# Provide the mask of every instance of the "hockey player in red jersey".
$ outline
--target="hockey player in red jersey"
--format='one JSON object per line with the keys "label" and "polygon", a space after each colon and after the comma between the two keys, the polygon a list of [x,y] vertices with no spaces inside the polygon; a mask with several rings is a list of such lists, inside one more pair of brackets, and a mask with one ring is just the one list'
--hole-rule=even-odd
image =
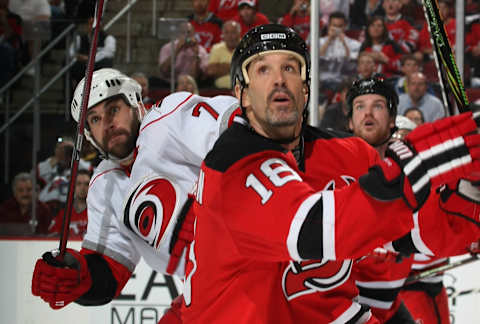
{"label": "hockey player in red jersey", "polygon": [[[478,165],[476,154],[477,144],[469,144],[479,139],[471,113],[425,126],[407,138],[407,144],[396,143],[387,150],[386,159],[380,160],[376,151],[359,138],[338,139],[327,133],[306,126],[306,109],[309,93],[309,58],[305,43],[293,30],[280,25],[263,25],[250,30],[243,38],[233,55],[231,75],[244,117],[243,121],[234,124],[222,134],[204,160],[195,193],[195,238],[190,247],[182,309],[182,321],[191,323],[378,323],[367,308],[354,301],[358,293],[351,277],[352,261],[348,259],[363,256],[376,247],[401,236],[413,227],[412,211],[421,207],[434,187],[471,173]],[[458,167],[450,162],[459,156],[449,149],[451,138],[459,138],[464,152],[468,152],[469,161]],[[435,151],[430,147],[443,144],[445,150]],[[324,189],[340,188],[332,192]]]}
{"label": "hockey player in red jersey", "polygon": [[[398,295],[411,269],[412,258],[401,258],[390,253],[380,247],[376,251],[356,261],[353,267],[353,275],[359,291],[358,302],[370,306],[373,314],[381,323],[392,324],[398,323],[411,324],[415,323],[408,310],[402,303]],[[375,149],[383,159],[389,143],[397,128],[396,124],[398,97],[393,87],[381,79],[372,78],[356,81],[347,94],[347,104],[349,108],[349,127],[353,134],[363,139]],[[386,102],[393,102],[393,105],[387,105]],[[376,86],[372,87],[372,81]]]}

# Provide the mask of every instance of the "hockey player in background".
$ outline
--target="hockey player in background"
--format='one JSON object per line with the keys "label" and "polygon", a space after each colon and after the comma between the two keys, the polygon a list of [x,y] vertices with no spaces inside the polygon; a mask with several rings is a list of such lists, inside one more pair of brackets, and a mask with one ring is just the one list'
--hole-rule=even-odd
{"label": "hockey player in background", "polygon": [[[87,232],[82,243],[81,251],[67,249],[65,260],[67,267],[56,267],[53,253],[47,252],[36,264],[32,281],[32,293],[42,298],[54,309],[61,308],[73,301],[82,305],[101,305],[109,302],[118,295],[131,275],[141,256],[156,271],[166,274],[170,253],[170,242],[178,215],[196,178],[202,159],[220,133],[230,122],[238,105],[235,98],[224,96],[208,99],[183,92],[165,98],[160,106],[151,108],[145,123],[140,126],[144,111],[141,95],[141,89],[137,82],[115,70],[102,69],[94,72],[86,122],[85,136],[102,154],[104,159],[97,168],[91,180],[87,202],[89,219]],[[146,167],[142,173],[131,169],[136,155],[140,164],[146,161],[159,166],[165,172],[146,182],[149,189],[129,201],[129,212],[123,213],[124,201],[130,187],[129,177],[132,170],[140,182],[154,173]],[[83,85],[82,81],[77,87],[72,104],[72,116],[78,121]],[[172,272],[182,277],[184,272],[181,247],[171,264]],[[139,218],[135,219],[133,212],[137,211],[138,203],[146,203],[146,209],[139,209]],[[148,140],[140,139],[135,150],[138,133],[152,135]],[[183,232],[177,230],[178,242],[183,242]],[[146,152],[159,152],[148,160]],[[148,213],[157,207],[158,213]]]}
{"label": "hockey player in background", "polygon": [[[382,323],[392,324],[396,323],[409,324],[415,323],[408,310],[398,296],[399,292],[410,272],[413,258],[400,258],[379,247],[372,253],[354,262],[353,273],[359,292],[358,302],[370,306],[374,315]],[[396,124],[398,96],[393,88],[381,78],[367,78],[356,81],[347,93],[347,99],[349,127],[353,134],[363,139],[378,151],[380,158],[384,158],[388,145],[397,129]]]}
{"label": "hockey player in background", "polygon": [[[414,225],[412,211],[421,207],[432,190],[443,183],[471,173],[479,165],[475,156],[461,168],[447,163],[446,169],[438,170],[438,161],[451,161],[459,156],[430,151],[431,145],[437,145],[456,137],[464,138],[467,143],[478,138],[475,122],[469,114],[426,126],[407,138],[408,144],[387,149],[387,159],[381,160],[374,149],[358,138],[339,139],[330,134],[306,126],[306,110],[309,93],[309,57],[305,43],[293,30],[280,25],[263,25],[250,30],[241,41],[233,56],[231,74],[243,113],[243,121],[234,124],[222,134],[204,160],[195,194],[194,211],[196,217],[194,240],[190,247],[181,317],[185,323],[378,323],[367,308],[354,300],[358,293],[351,275],[352,261],[348,259],[361,257],[375,248],[408,232]],[[433,160],[423,161],[419,153],[432,152]]]}

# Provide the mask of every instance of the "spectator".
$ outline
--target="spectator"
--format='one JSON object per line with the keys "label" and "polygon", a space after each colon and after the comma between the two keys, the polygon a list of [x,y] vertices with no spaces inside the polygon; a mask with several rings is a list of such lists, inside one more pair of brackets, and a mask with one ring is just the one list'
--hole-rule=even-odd
{"label": "spectator", "polygon": [[154,100],[153,99],[149,97],[149,81],[147,77],[144,73],[140,72],[134,72],[130,77],[139,83],[142,89],[142,101],[145,106],[146,109],[149,109],[154,104]]}
{"label": "spectator", "polygon": [[214,84],[216,88],[230,89],[231,85],[230,76],[230,64],[233,53],[241,38],[241,28],[239,23],[231,20],[224,23],[222,30],[222,37],[223,41],[214,45],[209,56],[209,63],[207,69],[207,74],[215,79]]}
{"label": "spectator", "polygon": [[385,19],[386,25],[388,29],[393,40],[402,48],[403,52],[408,53],[414,53],[416,45],[418,41],[418,31],[412,26],[410,22],[405,19],[401,14],[402,4],[401,0],[384,0],[383,5],[385,12]]}
{"label": "spectator", "polygon": [[342,80],[343,75],[353,75],[355,70],[356,62],[361,44],[360,42],[345,35],[345,30],[347,26],[346,16],[341,11],[336,11],[331,14],[329,18],[326,36],[319,39],[319,66],[320,72],[319,76],[322,87],[332,88],[335,89]]}
{"label": "spectator", "polygon": [[[20,1],[16,0],[9,2],[9,9],[17,14],[22,18],[24,27],[29,25],[46,23],[47,29],[49,29],[48,23],[51,16],[50,6],[47,0],[26,0]],[[22,60],[22,64],[26,64],[33,58],[34,52],[34,44],[33,35],[29,35],[25,34],[25,27],[23,37],[24,37],[26,49]],[[29,76],[34,74],[34,70],[33,68],[28,71]],[[38,31],[38,27],[29,29]],[[29,40],[25,40],[28,36]]]}
{"label": "spectator", "polygon": [[193,27],[195,31],[196,37],[200,44],[209,52],[214,44],[220,42],[221,29],[223,24],[222,20],[213,14],[212,12],[208,11],[208,0],[192,0],[193,14],[188,17],[189,20]]}
{"label": "spectator", "polygon": [[350,6],[350,0],[329,0],[325,1],[319,1],[319,7],[318,5],[320,17],[320,26],[325,26],[328,22],[332,13],[337,12],[341,12],[347,17],[349,16]]}
{"label": "spectator", "polygon": [[401,115],[397,115],[395,119],[395,124],[397,129],[395,132],[392,136],[392,140],[403,140],[408,133],[409,133],[419,125],[415,123],[410,119],[406,117]]}
{"label": "spectator", "polygon": [[[10,234],[14,235],[31,233],[31,228],[35,234],[46,234],[51,218],[51,211],[47,205],[37,200],[36,205],[36,218],[37,224],[29,222],[32,220],[32,195],[33,187],[31,175],[27,173],[23,172],[16,175],[13,180],[12,185],[13,197],[0,205],[0,221],[3,233],[11,230]],[[6,224],[12,224],[11,228]]]}
{"label": "spectator", "polygon": [[178,78],[176,89],[177,92],[181,91],[185,91],[190,92],[194,94],[199,94],[197,83],[193,77],[187,74],[180,74]]}
{"label": "spectator", "polygon": [[466,47],[465,51],[467,63],[472,69],[471,87],[480,87],[480,22],[476,21],[470,25],[469,30],[466,36]]}
{"label": "spectator", "polygon": [[[70,48],[70,56],[77,59],[76,63],[72,66],[71,70],[72,84],[74,89],[79,81],[84,77],[90,49],[94,17],[94,11],[86,12],[80,11],[79,15],[81,16],[85,14],[88,16],[86,24],[83,24],[80,34],[76,36]],[[104,68],[113,67],[116,49],[116,38],[112,35],[108,34],[101,29],[98,37],[97,50],[95,58],[94,70]]]}
{"label": "spectator", "polygon": [[415,107],[411,107],[411,108],[406,109],[404,113],[404,116],[408,118],[418,126],[424,123],[425,121],[424,115],[423,114],[421,110]]}
{"label": "spectator", "polygon": [[414,107],[418,108],[423,114],[425,118],[425,122],[431,122],[436,120],[445,116],[445,110],[441,101],[434,95],[427,93],[427,80],[424,74],[420,72],[415,72],[408,76],[407,77],[407,88],[408,92],[400,95],[399,98],[399,107],[398,105],[399,114],[404,114],[407,108]]}
{"label": "spectator", "polygon": [[[40,162],[37,166],[37,177],[41,190],[39,194],[39,200],[46,203],[50,208],[54,216],[58,212],[62,205],[66,202],[68,191],[70,175],[70,166],[74,144],[72,138],[63,136],[65,137],[59,137],[55,146],[54,155]],[[83,169],[90,170],[91,168],[89,163],[81,159],[79,165],[79,169]]]}
{"label": "spectator", "polygon": [[401,74],[400,73],[400,57],[402,56],[403,52],[397,43],[389,38],[389,33],[383,18],[379,16],[375,16],[368,23],[365,40],[362,44],[360,51],[367,51],[373,53],[375,61],[378,65],[378,69],[377,72],[382,73],[386,78]]}
{"label": "spectator", "polygon": [[233,19],[238,13],[238,1],[240,0],[210,0],[209,3],[208,11],[213,13],[223,21],[225,21]]}
{"label": "spectator", "polygon": [[374,76],[378,73],[376,73],[377,69],[377,65],[375,61],[374,55],[370,52],[369,52],[364,51],[359,54],[357,61],[357,77],[358,79],[369,78]]}
{"label": "spectator", "polygon": [[406,76],[416,72],[420,72],[420,63],[415,55],[409,54],[405,54],[407,55],[402,56],[400,60],[401,64],[401,71],[403,75],[399,77],[395,81],[394,88],[398,95],[402,94],[407,92],[407,80]]}
{"label": "spectator", "polygon": [[172,43],[175,49],[173,54],[175,55],[174,69],[176,78],[181,74],[188,74],[197,80],[203,80],[206,76],[206,71],[208,63],[208,53],[204,47],[200,45],[198,40],[195,36],[195,32],[191,23],[187,22],[181,26],[182,32],[176,39],[164,45],[160,50],[159,61],[160,72],[159,79],[161,81],[160,86],[170,86],[170,81],[171,77],[170,73],[171,69]]}
{"label": "spectator", "polygon": [[402,6],[401,12],[402,16],[409,20],[414,28],[418,30],[422,28],[423,23],[425,20],[422,1],[414,0],[401,0]]}
{"label": "spectator", "polygon": [[320,128],[329,128],[335,130],[346,132],[350,132],[349,125],[349,119],[348,115],[349,111],[346,100],[346,95],[348,91],[352,84],[352,79],[345,79],[340,85],[338,89],[339,95],[339,101],[328,105],[326,109],[320,124]]}
{"label": "spectator", "polygon": [[[8,75],[17,71],[21,62],[27,53],[23,41],[23,22],[21,17],[17,14],[9,10],[9,0],[0,0],[0,35],[2,47],[3,58],[10,61],[13,59],[13,66],[10,64],[5,64],[5,69],[2,67],[2,72],[4,76]],[[13,50],[13,58],[10,56]]]}
{"label": "spectator", "polygon": [[240,23],[242,31],[242,36],[249,30],[254,27],[259,25],[268,24],[269,22],[268,18],[263,14],[257,11],[256,0],[240,0],[238,3],[238,14],[232,19]]}
{"label": "spectator", "polygon": [[[310,33],[310,0],[295,0],[289,12],[279,19],[277,23],[293,28],[306,42]],[[322,24],[318,27],[321,28]]]}
{"label": "spectator", "polygon": [[[83,238],[83,236],[87,230],[87,224],[88,220],[87,215],[87,205],[86,201],[91,175],[90,171],[84,170],[79,170],[76,178],[74,198],[70,219],[70,227],[69,237]],[[63,207],[58,213],[51,223],[48,229],[49,234],[60,235],[62,231],[62,227],[65,210]]]}
{"label": "spectator", "polygon": [[[446,31],[447,37],[454,51],[456,40],[456,24],[453,0],[438,0],[438,8],[441,16],[443,20],[443,25]],[[432,53],[431,38],[430,33],[428,29],[427,22],[425,21],[419,35],[417,47],[417,51],[415,53],[416,57],[422,62],[429,61],[432,59]]]}
{"label": "spectator", "polygon": [[262,13],[267,17],[269,21],[274,22],[278,21],[282,17],[289,11],[293,4],[295,0],[279,0],[275,1],[259,0],[257,6],[258,11]]}
{"label": "spectator", "polygon": [[350,10],[350,20],[349,18],[351,24],[350,28],[360,30],[366,28],[369,20],[375,16],[384,16],[384,11],[382,5],[382,0],[356,0],[352,2]]}

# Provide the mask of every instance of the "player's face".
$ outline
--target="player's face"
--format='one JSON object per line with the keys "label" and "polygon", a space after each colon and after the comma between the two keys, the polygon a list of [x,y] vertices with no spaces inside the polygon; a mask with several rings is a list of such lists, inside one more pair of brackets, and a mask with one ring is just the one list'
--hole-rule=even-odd
{"label": "player's face", "polygon": [[352,116],[349,122],[350,129],[353,131],[354,135],[358,136],[362,138],[371,145],[378,145],[387,139],[390,135],[390,130],[394,125],[394,120],[390,115],[386,100],[383,96],[375,94],[367,94],[356,97],[353,101],[353,105]]}
{"label": "player's face", "polygon": [[139,121],[133,109],[125,103],[122,98],[118,97],[111,100],[104,101],[87,111],[87,123],[95,141],[98,143],[103,150],[119,158],[125,158],[133,151],[138,133]]}
{"label": "player's face", "polygon": [[27,206],[31,204],[32,194],[32,182],[29,180],[23,180],[17,182],[14,192],[14,196],[20,206]]}
{"label": "player's face", "polygon": [[[307,88],[301,77],[301,65],[297,58],[290,54],[284,53],[269,53],[258,57],[251,62],[248,67],[248,74],[250,81],[248,87],[244,89],[242,103],[246,110],[246,113],[252,127],[263,136],[275,139],[285,139],[297,136],[301,130],[302,114],[307,97]],[[241,94],[238,86],[236,89],[237,97]]]}
{"label": "player's face", "polygon": [[87,196],[89,186],[90,178],[88,175],[84,174],[79,174],[76,179],[75,190],[75,197],[76,199],[85,200]]}

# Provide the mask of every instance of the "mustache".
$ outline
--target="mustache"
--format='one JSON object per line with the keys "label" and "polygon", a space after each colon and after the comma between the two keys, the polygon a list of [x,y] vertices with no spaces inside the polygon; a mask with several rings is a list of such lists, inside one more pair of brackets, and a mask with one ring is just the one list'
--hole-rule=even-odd
{"label": "mustache", "polygon": [[284,87],[278,87],[274,89],[273,89],[271,93],[268,95],[267,99],[270,103],[273,99],[273,96],[278,93],[282,93],[287,95],[291,101],[294,101],[294,96],[293,94],[288,88]]}
{"label": "mustache", "polygon": [[125,135],[128,137],[130,134],[127,130],[123,129],[118,129],[116,130],[115,130],[106,134],[106,135],[104,138],[104,147],[107,147],[108,142],[110,141],[112,137],[118,136],[121,135]]}

